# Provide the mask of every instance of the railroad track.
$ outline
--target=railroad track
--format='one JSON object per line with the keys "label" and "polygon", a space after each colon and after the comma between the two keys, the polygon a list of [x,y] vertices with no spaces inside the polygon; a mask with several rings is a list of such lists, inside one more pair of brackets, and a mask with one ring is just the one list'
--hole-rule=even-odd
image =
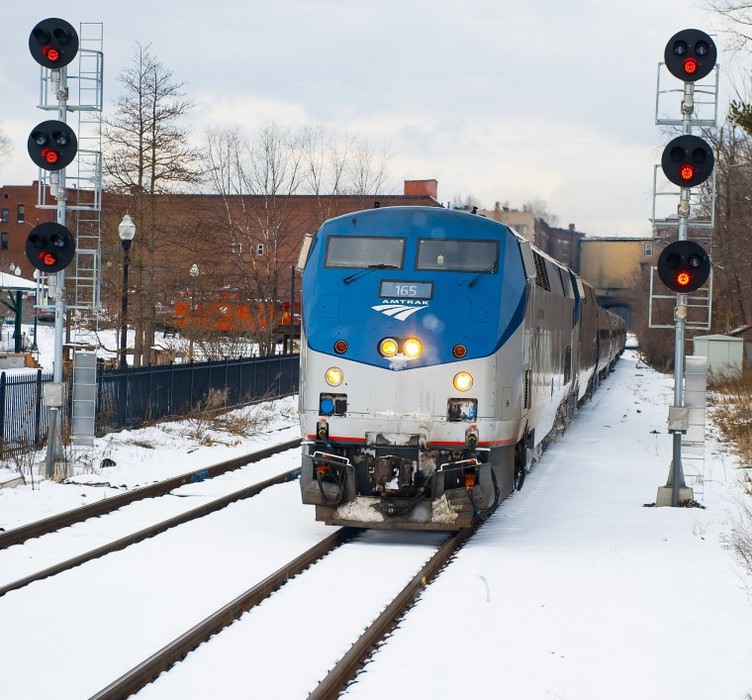
{"label": "railroad track", "polygon": [[[315,669],[304,676],[304,691],[292,691],[289,697],[304,697],[314,688],[315,697],[334,697],[348,683],[373,648],[387,633],[469,533],[458,533],[444,546],[444,533],[381,533],[344,529],[331,534],[328,528],[309,522],[309,514],[298,507],[298,490],[293,483],[268,489],[297,475],[293,468],[249,487],[246,472],[244,488],[233,492],[43,570],[0,589],[0,603],[9,622],[32,618],[42,634],[51,638],[83,623],[89,629],[80,656],[82,666],[60,658],[60,669],[50,671],[69,691],[60,697],[89,697],[113,678],[119,678],[92,697],[127,697],[140,689],[164,697],[162,684],[180,676],[181,668],[195,673],[194,657],[198,659],[217,642],[231,647],[237,630],[261,637],[263,647],[269,638],[269,618],[282,612],[282,630],[289,629],[290,619],[284,612],[292,596],[297,607],[317,606],[315,621],[308,621],[309,609],[295,615],[294,631],[315,632],[313,641],[299,642],[301,649],[316,650]],[[71,544],[140,518],[184,507],[203,485],[197,485],[169,500],[141,505],[114,515],[115,521],[91,523],[51,536]],[[337,644],[319,644],[316,638],[332,623],[317,616],[334,602],[337,608],[343,591],[352,588],[375,593],[362,612],[359,603],[347,609],[354,622],[337,631]],[[69,594],[87,591],[86,615],[82,618],[61,601]],[[125,634],[129,641],[113,655],[96,643],[96,639],[115,638]],[[33,564],[43,548],[57,551],[57,542],[44,540],[22,557]],[[45,676],[32,681],[34,697],[52,692]],[[13,673],[28,679],[27,658],[12,660]],[[254,507],[229,505],[266,489]],[[214,494],[237,485],[238,477],[215,482]],[[302,683],[272,664],[265,674],[276,673],[287,682]],[[252,608],[255,613],[221,634],[217,633]],[[264,451],[264,457],[297,446],[297,441]],[[63,575],[21,590],[28,582],[65,571]],[[185,536],[179,525],[211,513],[205,524],[187,524]],[[192,582],[193,595],[175,597],[183,588],[183,582]],[[175,663],[200,646],[187,664]],[[161,601],[157,609],[149,608],[148,601],[156,596]],[[164,586],[180,570],[180,583]],[[243,594],[243,581],[259,581]],[[408,551],[409,563],[393,562]],[[193,688],[173,696],[193,697]],[[260,662],[262,670],[274,657],[266,656]],[[183,475],[178,486],[196,480]],[[364,571],[371,559],[379,560],[368,572]],[[100,560],[66,572],[96,557]],[[293,524],[280,530],[274,522]],[[111,558],[102,555],[127,548]],[[381,572],[389,570],[387,586]],[[221,676],[215,686],[221,695]],[[263,469],[280,465],[278,459]],[[276,659],[286,658],[287,648]],[[216,635],[210,644],[202,643]]]}
{"label": "railroad track", "polygon": [[212,478],[282,452],[300,446],[300,439],[295,439],[200,469],[194,470],[172,478],[106,498],[93,503],[0,533],[0,550],[58,530],[89,519],[110,513],[137,501],[164,495],[183,485]]}
{"label": "railroad track", "polygon": [[[189,653],[231,624],[283,586],[291,579],[326,557],[345,543],[351,541],[361,531],[350,528],[342,528],[288,563],[153,654],[102,690],[92,696],[92,700],[111,700],[128,697],[144,688],[160,675],[182,660]],[[355,677],[369,656],[384,640],[405,613],[415,602],[420,593],[440,572],[473,531],[469,529],[452,534],[444,542],[383,610],[311,693],[308,699],[325,700],[336,697]]]}
{"label": "railroad track", "polygon": [[[297,467],[265,480],[238,490],[168,519],[162,521],[57,563],[4,585],[0,585],[0,597],[11,591],[16,590],[36,581],[58,574],[92,560],[120,550],[190,521],[204,517],[225,507],[234,502],[255,496],[270,486],[284,483],[293,479],[299,474],[299,468]],[[64,514],[76,516],[81,509]],[[72,523],[81,522],[73,519]]]}
{"label": "railroad track", "polygon": [[108,686],[92,696],[89,700],[114,700],[126,698],[140,690],[186,655],[251,609],[283,585],[286,581],[302,572],[314,563],[356,535],[358,531],[350,528],[341,528],[254,586],[139,664]]}

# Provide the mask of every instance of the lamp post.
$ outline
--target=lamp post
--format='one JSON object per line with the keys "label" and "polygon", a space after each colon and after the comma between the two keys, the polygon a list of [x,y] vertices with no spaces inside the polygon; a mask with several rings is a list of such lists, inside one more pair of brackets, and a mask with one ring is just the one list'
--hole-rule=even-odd
{"label": "lamp post", "polygon": [[121,242],[123,250],[123,283],[121,299],[120,338],[120,347],[119,366],[122,370],[127,367],[126,349],[127,341],[127,321],[128,287],[129,251],[136,232],[136,226],[127,212],[118,226],[118,232]]}
{"label": "lamp post", "polygon": [[189,273],[191,278],[191,302],[190,306],[191,316],[191,327],[189,331],[189,362],[193,363],[193,338],[195,322],[195,283],[200,271],[196,263],[191,266]]}

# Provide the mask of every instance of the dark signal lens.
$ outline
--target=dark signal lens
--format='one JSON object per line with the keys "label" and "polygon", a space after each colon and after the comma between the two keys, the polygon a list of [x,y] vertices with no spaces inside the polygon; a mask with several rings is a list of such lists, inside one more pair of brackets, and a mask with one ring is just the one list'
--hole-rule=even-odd
{"label": "dark signal lens", "polygon": [[673,53],[678,56],[682,56],[686,54],[688,49],[687,44],[684,40],[677,40],[673,45]]}

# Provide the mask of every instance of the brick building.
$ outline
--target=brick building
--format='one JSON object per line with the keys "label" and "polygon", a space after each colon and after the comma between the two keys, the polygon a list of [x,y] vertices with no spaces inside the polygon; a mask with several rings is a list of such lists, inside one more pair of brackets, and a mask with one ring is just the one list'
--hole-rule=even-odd
{"label": "brick building", "polygon": [[[132,305],[143,303],[144,308],[158,306],[163,313],[190,290],[211,294],[220,289],[235,289],[247,299],[276,297],[285,298],[292,284],[289,269],[296,261],[303,234],[315,232],[326,219],[377,206],[421,205],[439,206],[437,180],[407,180],[402,194],[366,196],[354,195],[337,196],[295,195],[291,196],[179,194],[163,195],[152,201],[111,193],[103,193],[101,219],[101,256],[102,302],[116,316],[120,297],[123,254],[117,227],[126,212],[136,223],[136,233],[130,252]],[[0,186],[0,268],[7,271],[12,263],[21,268],[23,277],[31,279],[34,271],[24,254],[27,235],[39,223],[55,220],[55,209],[37,209],[38,185],[35,181],[31,186]],[[74,211],[68,211],[68,226],[74,233],[77,229]],[[189,271],[196,264],[201,276],[193,279]],[[73,265],[66,270],[68,280],[76,273]],[[265,277],[275,279],[271,288],[264,286]],[[79,193],[71,191],[70,198]]]}
{"label": "brick building", "polygon": [[[33,185],[23,186],[7,185],[0,188],[0,271],[8,272],[11,264],[21,267],[23,278],[32,278],[33,270],[25,255],[25,245],[28,234],[37,224],[55,220],[55,209],[40,209],[36,207],[38,199],[38,183],[34,181]],[[54,200],[48,200],[49,205],[55,205]]]}
{"label": "brick building", "polygon": [[563,229],[551,226],[544,220],[535,216],[533,212],[526,210],[517,210],[504,207],[497,200],[493,210],[479,210],[478,214],[510,226],[519,234],[545,252],[568,266],[576,272],[579,272],[579,258],[580,242],[586,234],[576,231],[575,224],[570,224],[567,229]]}

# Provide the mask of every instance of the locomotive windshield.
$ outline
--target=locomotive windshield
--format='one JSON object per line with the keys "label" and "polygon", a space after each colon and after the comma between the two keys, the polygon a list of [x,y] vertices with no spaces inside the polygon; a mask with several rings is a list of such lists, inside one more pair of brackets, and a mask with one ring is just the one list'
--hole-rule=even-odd
{"label": "locomotive windshield", "polygon": [[498,242],[493,240],[431,239],[421,239],[419,243],[416,270],[435,270],[477,272],[495,272],[498,255]]}
{"label": "locomotive windshield", "polygon": [[397,238],[354,236],[333,236],[328,239],[324,267],[345,268],[377,268],[402,269],[404,257],[405,239]]}

